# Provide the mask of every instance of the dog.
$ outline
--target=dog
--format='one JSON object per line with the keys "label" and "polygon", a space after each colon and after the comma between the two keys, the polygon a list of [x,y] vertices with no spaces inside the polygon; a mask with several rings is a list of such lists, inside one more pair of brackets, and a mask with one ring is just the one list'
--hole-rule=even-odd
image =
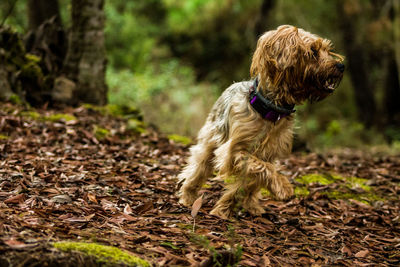
{"label": "dog", "polygon": [[282,25],[276,29],[264,33],[259,39],[251,61],[250,73],[252,80],[235,83],[225,90],[215,103],[204,125],[198,133],[197,144],[191,147],[187,165],[178,176],[181,187],[179,191],[180,203],[190,207],[198,197],[198,192],[207,179],[215,172],[220,178],[231,182],[226,185],[226,190],[210,213],[222,218],[229,218],[242,208],[254,216],[260,216],[264,211],[259,202],[261,196],[260,189],[267,188],[277,200],[286,200],[293,196],[294,190],[288,179],[279,172],[276,162],[277,159],[287,156],[291,151],[293,135],[294,107],[303,103],[307,100],[318,101],[333,93],[341,81],[345,67],[343,63],[344,57],[333,52],[331,41],[291,25]]}

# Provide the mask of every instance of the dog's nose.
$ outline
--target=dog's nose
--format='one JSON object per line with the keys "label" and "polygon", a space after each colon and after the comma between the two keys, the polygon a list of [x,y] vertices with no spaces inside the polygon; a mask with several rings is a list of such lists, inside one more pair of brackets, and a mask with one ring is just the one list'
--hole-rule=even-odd
{"label": "dog's nose", "polygon": [[345,65],[340,63],[337,63],[336,66],[339,71],[343,73],[345,69]]}

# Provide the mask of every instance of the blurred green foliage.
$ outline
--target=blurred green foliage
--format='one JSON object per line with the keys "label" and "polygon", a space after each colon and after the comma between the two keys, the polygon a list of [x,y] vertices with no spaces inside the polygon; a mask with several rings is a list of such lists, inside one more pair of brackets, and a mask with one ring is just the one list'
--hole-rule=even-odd
{"label": "blurred green foliage", "polygon": [[[221,92],[232,82],[249,79],[249,67],[253,50],[258,37],[254,30],[256,24],[260,22],[269,25],[265,30],[271,29],[281,24],[293,24],[332,40],[337,51],[343,53],[343,44],[337,25],[340,15],[337,11],[336,1],[300,0],[275,1],[275,6],[267,18],[259,18],[263,0],[138,0],[134,1],[114,0],[105,1],[106,26],[106,45],[108,57],[108,66],[106,77],[109,88],[109,102],[112,104],[137,107],[142,110],[147,124],[156,126],[166,133],[184,135],[194,137],[204,121],[212,105]],[[296,131],[300,138],[307,141],[311,147],[327,148],[338,146],[359,146],[365,144],[381,144],[385,142],[381,131],[366,128],[357,121],[356,110],[352,86],[347,73],[334,95],[319,103],[307,104],[297,108]],[[19,0],[12,15],[7,19],[6,23],[15,27],[18,31],[23,32],[27,30],[26,0]],[[375,92],[377,99],[382,98],[382,68],[373,68],[370,75],[381,88]],[[61,13],[66,27],[70,25],[69,17],[70,3],[66,0],[60,0]],[[382,31],[376,30],[368,45],[380,45],[386,41]],[[367,23],[371,16],[366,15],[359,27],[361,34],[380,27]],[[396,140],[400,140],[400,129],[393,127],[386,131]],[[6,12],[9,2],[3,0],[0,4],[0,20]],[[369,7],[371,1],[357,1],[352,4]]]}

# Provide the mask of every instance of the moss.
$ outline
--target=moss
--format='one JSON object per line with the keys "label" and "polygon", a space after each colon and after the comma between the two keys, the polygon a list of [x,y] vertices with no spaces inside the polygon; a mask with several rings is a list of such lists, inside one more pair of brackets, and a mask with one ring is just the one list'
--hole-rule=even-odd
{"label": "moss", "polygon": [[231,184],[235,182],[236,178],[235,176],[229,176],[224,179],[225,184]]}
{"label": "moss", "polygon": [[126,264],[130,266],[151,266],[147,261],[140,258],[132,255],[129,253],[119,249],[115,247],[107,246],[94,243],[74,242],[59,242],[52,245],[59,250],[66,251],[78,251],[90,256],[96,257],[97,261],[101,263],[109,264],[116,263],[121,263]]}
{"label": "moss", "polygon": [[111,104],[104,106],[98,106],[90,104],[83,104],[82,106],[87,109],[96,111],[102,114],[103,115],[110,115],[115,117],[134,118],[139,119],[137,120],[142,120],[142,116],[140,110],[137,108],[132,106],[122,105],[115,105]]}
{"label": "moss", "polygon": [[146,127],[144,122],[136,119],[129,119],[127,123],[127,129],[130,130],[140,133],[145,133],[146,131]]}
{"label": "moss", "polygon": [[168,139],[173,141],[177,143],[180,143],[184,145],[190,145],[192,142],[192,140],[188,137],[183,136],[175,134],[170,134],[172,135],[168,135]]}
{"label": "moss", "polygon": [[110,135],[110,131],[107,129],[99,127],[95,125],[94,128],[94,133],[95,137],[99,140],[103,140],[104,139]]}
{"label": "moss", "polygon": [[126,118],[135,118],[141,120],[142,120],[140,113],[140,110],[135,107],[131,106],[123,105],[114,105],[110,104],[106,106],[105,106],[107,113],[113,116],[122,116]]}
{"label": "moss", "polygon": [[176,224],[178,228],[186,230],[191,230],[193,229],[193,225],[191,224],[178,223]]}
{"label": "moss", "polygon": [[25,59],[31,62],[38,63],[41,61],[41,58],[35,55],[28,53],[26,54],[25,55]]}
{"label": "moss", "polygon": [[27,78],[38,81],[43,79],[43,74],[42,70],[37,63],[32,61],[28,61],[27,63],[22,66],[21,71],[21,76],[25,78]]}
{"label": "moss", "polygon": [[78,119],[74,116],[70,114],[65,114],[57,113],[59,114],[54,114],[47,116],[46,115],[43,119],[47,121],[57,122],[60,121],[66,121],[64,122],[74,121]]}
{"label": "moss", "polygon": [[345,178],[346,182],[346,186],[351,189],[357,188],[361,188],[365,191],[367,192],[371,191],[371,187],[365,184],[369,180],[365,179],[356,177],[347,177],[349,178]]}
{"label": "moss", "polygon": [[338,177],[330,175],[312,174],[308,174],[303,176],[295,178],[295,180],[298,182],[305,185],[313,183],[318,183],[322,185],[326,185],[331,184],[337,181],[338,179]]}
{"label": "moss", "polygon": [[299,186],[301,187],[296,187],[294,190],[294,192],[295,196],[308,196],[309,194],[309,189],[308,191],[307,187]]}
{"label": "moss", "polygon": [[12,94],[9,99],[10,102],[17,105],[21,105],[22,103],[22,101],[20,97],[16,94]]}
{"label": "moss", "polygon": [[34,111],[24,111],[20,113],[21,116],[29,118],[36,120],[42,119],[40,118],[42,117],[38,112]]}
{"label": "moss", "polygon": [[[366,184],[368,180],[363,178],[355,177],[344,177],[337,174],[309,174],[296,178],[295,180],[303,185],[295,188],[295,196],[306,196],[310,193],[307,187],[309,184],[318,183],[322,185],[327,185],[337,183],[339,189],[337,190],[328,189],[328,191],[322,193],[333,199],[353,199],[361,202],[366,204],[370,204],[375,201],[379,201],[384,200],[374,193],[371,187]],[[355,192],[354,189],[359,189],[361,188],[363,192]]]}
{"label": "moss", "polygon": [[268,190],[264,188],[262,188],[260,192],[261,192],[262,197],[268,197],[272,196],[269,190]]}
{"label": "moss", "polygon": [[375,194],[371,193],[355,193],[349,192],[331,191],[323,193],[326,194],[329,198],[334,199],[344,199],[348,200],[351,199],[356,200],[365,204],[370,205],[373,201],[384,200]]}
{"label": "moss", "polygon": [[203,183],[202,188],[206,188],[205,189],[211,188],[211,185],[209,184],[204,184]]}

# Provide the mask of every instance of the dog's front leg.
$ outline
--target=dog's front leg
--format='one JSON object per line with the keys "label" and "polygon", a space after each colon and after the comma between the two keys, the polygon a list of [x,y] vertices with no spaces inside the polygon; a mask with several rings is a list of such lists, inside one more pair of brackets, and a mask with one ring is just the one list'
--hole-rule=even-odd
{"label": "dog's front leg", "polygon": [[233,161],[232,172],[235,180],[233,184],[228,185],[228,189],[217,203],[211,214],[224,218],[230,217],[237,208],[241,206],[253,215],[261,215],[265,210],[259,205],[260,189],[265,186],[276,198],[281,200],[289,198],[293,195],[293,189],[286,177],[278,173],[273,163],[265,162],[246,152],[240,151],[233,156]]}

